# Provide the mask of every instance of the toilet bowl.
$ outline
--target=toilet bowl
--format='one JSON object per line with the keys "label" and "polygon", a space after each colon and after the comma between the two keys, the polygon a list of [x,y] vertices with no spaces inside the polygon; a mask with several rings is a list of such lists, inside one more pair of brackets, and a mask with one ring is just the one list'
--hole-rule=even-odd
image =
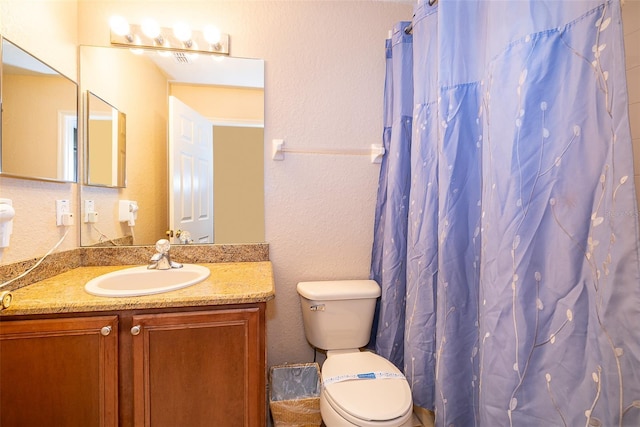
{"label": "toilet bowl", "polygon": [[391,363],[382,357],[370,352],[352,352],[329,355],[322,368],[323,389],[320,400],[322,418],[328,427],[387,427],[410,426],[412,418],[412,400],[410,388],[402,373]]}
{"label": "toilet bowl", "polygon": [[321,369],[323,387],[320,398],[320,410],[326,427],[408,427],[412,425],[412,397],[408,383],[399,369],[386,359],[372,352],[358,350],[366,345],[369,339],[376,299],[380,294],[380,288],[374,280],[345,280],[339,281],[302,282],[296,287],[300,296],[305,334],[310,344],[319,349],[327,350],[327,358]]}

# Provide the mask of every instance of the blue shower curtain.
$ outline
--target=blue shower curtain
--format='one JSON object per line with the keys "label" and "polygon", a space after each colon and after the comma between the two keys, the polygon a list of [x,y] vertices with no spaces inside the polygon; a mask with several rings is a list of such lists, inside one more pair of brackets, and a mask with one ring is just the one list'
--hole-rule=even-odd
{"label": "blue shower curtain", "polygon": [[619,0],[440,1],[433,7],[422,1],[416,7],[411,36],[405,33],[407,22],[396,25],[387,52],[387,80],[385,86],[385,154],[380,175],[371,275],[383,288],[373,338],[376,351],[402,368],[411,386],[415,405],[435,410],[437,426],[640,426],[640,265],[637,203],[635,197]]}
{"label": "blue shower curtain", "polygon": [[403,336],[403,328],[396,326],[404,323],[406,279],[405,274],[406,266],[408,191],[409,193],[413,97],[412,80],[412,50],[411,35],[406,34],[404,30],[410,23],[402,22],[394,26],[392,39],[387,41],[387,75],[385,83],[385,97],[388,101],[385,106],[383,142],[386,153],[382,161],[374,228],[375,232],[374,240],[381,243],[374,246],[372,257],[372,278],[380,284],[383,280],[388,284],[381,290],[384,294],[376,319],[375,326],[387,339],[377,340],[378,352],[398,366],[402,367],[404,350],[400,344]]}

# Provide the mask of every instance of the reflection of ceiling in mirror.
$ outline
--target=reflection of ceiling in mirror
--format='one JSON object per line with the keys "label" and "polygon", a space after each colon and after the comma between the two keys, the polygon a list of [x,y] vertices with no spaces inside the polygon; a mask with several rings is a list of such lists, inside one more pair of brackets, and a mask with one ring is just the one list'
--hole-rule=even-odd
{"label": "reflection of ceiling in mirror", "polygon": [[217,55],[196,54],[177,51],[165,52],[161,55],[153,51],[145,51],[146,55],[162,69],[169,76],[169,80],[175,82],[198,84],[260,88],[264,88],[264,64],[263,60],[221,56]]}
{"label": "reflection of ceiling in mirror", "polygon": [[3,70],[5,73],[22,74],[28,74],[37,75],[41,74],[52,75],[56,75],[59,73],[26,52],[5,40],[2,46],[2,56]]}

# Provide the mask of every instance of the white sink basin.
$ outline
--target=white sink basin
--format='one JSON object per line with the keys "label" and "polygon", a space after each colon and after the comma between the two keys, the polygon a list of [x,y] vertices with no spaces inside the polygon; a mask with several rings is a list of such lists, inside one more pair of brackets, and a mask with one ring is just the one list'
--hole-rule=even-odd
{"label": "white sink basin", "polygon": [[129,268],[108,273],[92,279],[85,284],[85,291],[92,295],[110,297],[128,297],[162,293],[190,286],[206,279],[210,274],[210,270],[205,267],[193,264],[184,264],[182,268],[174,268],[166,270],[149,269],[145,266]]}

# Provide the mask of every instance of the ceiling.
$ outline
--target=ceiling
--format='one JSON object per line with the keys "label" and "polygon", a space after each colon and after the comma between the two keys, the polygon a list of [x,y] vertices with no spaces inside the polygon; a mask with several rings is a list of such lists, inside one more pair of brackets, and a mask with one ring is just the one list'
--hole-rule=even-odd
{"label": "ceiling", "polygon": [[156,51],[147,50],[143,52],[164,71],[171,81],[194,84],[198,84],[260,88],[264,88],[264,61],[260,60],[225,56],[212,54],[195,54],[188,52],[173,51],[160,54]]}

